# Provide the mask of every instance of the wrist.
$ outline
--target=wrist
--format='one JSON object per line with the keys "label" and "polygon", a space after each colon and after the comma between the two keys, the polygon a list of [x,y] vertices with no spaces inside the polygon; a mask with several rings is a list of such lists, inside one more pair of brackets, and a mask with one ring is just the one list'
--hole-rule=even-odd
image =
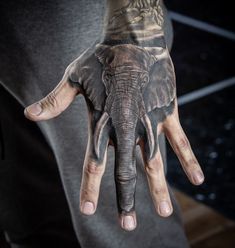
{"label": "wrist", "polygon": [[113,0],[107,0],[107,6],[106,13],[104,21],[103,38],[104,41],[111,40],[135,40],[137,43],[157,39],[161,39],[163,36],[163,13],[161,3],[159,0],[121,0],[117,1]]}

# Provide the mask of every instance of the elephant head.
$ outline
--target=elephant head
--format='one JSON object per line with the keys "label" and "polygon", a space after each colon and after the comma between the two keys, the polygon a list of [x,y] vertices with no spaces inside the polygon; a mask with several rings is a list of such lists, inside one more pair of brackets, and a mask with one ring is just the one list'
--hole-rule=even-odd
{"label": "elephant head", "polygon": [[[167,49],[163,47],[142,47],[130,44],[111,45],[97,44],[94,48],[84,52],[78,59],[74,68],[80,68],[79,72],[74,70],[70,77],[72,81],[79,82],[86,94],[87,99],[92,103],[94,109],[102,113],[94,130],[94,150],[99,159],[103,133],[108,122],[110,120],[115,131],[115,135],[118,147],[121,147],[119,157],[123,161],[128,158],[133,158],[130,154],[135,152],[129,147],[134,147],[136,140],[136,128],[138,121],[142,124],[145,130],[148,147],[149,158],[151,158],[156,148],[156,140],[149,115],[152,110],[169,106],[175,97],[175,86],[174,69],[170,58]],[[129,155],[125,153],[129,152]]]}
{"label": "elephant head", "polygon": [[146,159],[151,159],[156,153],[158,145],[157,138],[157,123],[160,121],[154,117],[154,113],[165,113],[169,109],[173,109],[172,104],[175,97],[175,86],[174,69],[170,58],[167,49],[163,47],[141,47],[136,45],[128,44],[110,45],[98,44],[87,50],[68,68],[70,81],[81,88],[87,101],[89,109],[91,123],[89,131],[89,156],[98,161],[103,161],[105,152],[105,148],[109,139],[111,139],[115,147],[115,175],[118,204],[120,212],[124,210],[128,212],[132,210],[134,205],[134,199],[133,195],[136,182],[136,162],[135,158],[136,146],[139,137],[144,139]]}

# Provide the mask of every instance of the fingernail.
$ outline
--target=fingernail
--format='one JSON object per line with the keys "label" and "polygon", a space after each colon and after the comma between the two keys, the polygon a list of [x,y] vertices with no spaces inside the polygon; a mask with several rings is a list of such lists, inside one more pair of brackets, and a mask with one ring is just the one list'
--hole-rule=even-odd
{"label": "fingernail", "polygon": [[163,216],[167,216],[171,213],[171,209],[168,202],[164,201],[162,202],[160,202],[159,207],[160,214]]}
{"label": "fingernail", "polygon": [[195,184],[201,184],[204,180],[204,176],[202,172],[200,171],[196,171],[195,173],[194,171],[193,177]]}
{"label": "fingernail", "polygon": [[135,222],[133,216],[124,216],[123,219],[123,227],[128,230],[133,230],[135,227]]}
{"label": "fingernail", "polygon": [[37,104],[34,104],[28,107],[27,110],[30,114],[35,115],[39,115],[42,111],[42,109],[39,103],[35,103]]}
{"label": "fingernail", "polygon": [[85,214],[89,215],[93,214],[95,210],[94,205],[92,202],[88,202],[88,201],[83,204],[82,212]]}

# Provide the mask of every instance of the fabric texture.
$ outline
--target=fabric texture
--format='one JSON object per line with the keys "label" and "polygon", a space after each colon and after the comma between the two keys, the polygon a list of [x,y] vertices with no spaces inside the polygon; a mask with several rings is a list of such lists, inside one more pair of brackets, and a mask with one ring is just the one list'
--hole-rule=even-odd
{"label": "fabric texture", "polygon": [[[87,114],[85,101],[82,96],[78,96],[68,109],[57,118],[47,121],[43,121],[36,124],[44,138],[52,160],[47,161],[48,166],[45,170],[45,185],[41,188],[41,195],[45,194],[48,181],[55,187],[61,187],[56,174],[47,174],[46,170],[57,164],[64,191],[63,197],[66,197],[76,235],[81,247],[87,248],[92,247],[102,248],[153,247],[188,247],[183,231],[178,207],[173,196],[174,214],[168,218],[161,218],[156,213],[150,195],[139,149],[137,155],[137,170],[138,176],[136,194],[136,207],[138,227],[130,233],[123,230],[118,226],[114,178],[114,150],[110,147],[108,153],[107,167],[102,182],[99,201],[96,214],[88,217],[81,214],[79,210],[79,191],[81,180],[83,163],[87,140]],[[101,35],[105,1],[79,0],[44,1],[22,0],[15,1],[10,0],[0,2],[0,81],[3,86],[19,104],[24,107],[42,98],[55,87],[61,78],[67,65],[76,58]],[[23,223],[16,223],[17,219],[13,221],[7,217],[0,225],[8,234],[11,241],[19,242],[32,232],[39,238],[37,234],[44,230],[43,219],[32,212],[28,217],[29,223],[22,217]],[[3,161],[13,156],[9,151],[5,151],[6,157],[1,162],[0,170],[1,178],[4,178],[6,168],[9,178],[14,169],[24,161],[19,162],[14,160],[7,164]],[[30,173],[37,173],[41,169],[35,161],[29,161],[33,169],[25,179],[25,172],[18,169],[19,177],[24,176],[24,181],[33,191],[33,185],[37,184]],[[30,137],[29,143],[31,143],[30,151],[37,153],[34,149],[34,143],[37,138],[32,130],[25,128],[23,138]],[[7,113],[15,116],[17,110],[12,110],[7,100],[1,100],[1,107]],[[48,201],[51,206],[51,211],[57,203],[52,204],[49,195],[56,196],[61,189],[48,191],[48,195],[42,197],[43,201]],[[0,196],[6,200],[12,192],[10,197],[14,198],[13,192],[16,188],[6,191],[0,189]],[[166,20],[166,33],[169,48],[172,40],[171,28]],[[17,199],[19,215],[24,216],[28,206],[21,205]],[[15,208],[9,202],[8,214],[17,216]],[[57,207],[68,211],[66,204],[61,198]],[[35,199],[28,195],[30,203],[37,205],[36,197],[40,192],[35,193]],[[3,215],[5,201],[0,201],[0,215]],[[10,180],[3,180],[5,187],[11,187]],[[45,143],[41,142],[39,146],[43,151]],[[13,118],[15,126],[20,121]],[[37,247],[24,245],[19,247]],[[45,215],[49,214],[45,210]],[[70,224],[67,220],[68,228]]]}

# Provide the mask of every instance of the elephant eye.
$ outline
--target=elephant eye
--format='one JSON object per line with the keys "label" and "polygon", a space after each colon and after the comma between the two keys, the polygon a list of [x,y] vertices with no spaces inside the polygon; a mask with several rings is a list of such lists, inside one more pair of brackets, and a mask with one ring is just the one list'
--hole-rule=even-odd
{"label": "elephant eye", "polygon": [[111,72],[106,72],[106,77],[107,79],[111,79],[113,75],[112,74]]}
{"label": "elephant eye", "polygon": [[149,81],[149,76],[147,73],[145,74],[141,77],[141,84],[143,88]]}
{"label": "elephant eye", "polygon": [[106,86],[111,83],[112,77],[113,77],[113,73],[109,71],[103,71],[102,78],[103,82],[107,85]]}

